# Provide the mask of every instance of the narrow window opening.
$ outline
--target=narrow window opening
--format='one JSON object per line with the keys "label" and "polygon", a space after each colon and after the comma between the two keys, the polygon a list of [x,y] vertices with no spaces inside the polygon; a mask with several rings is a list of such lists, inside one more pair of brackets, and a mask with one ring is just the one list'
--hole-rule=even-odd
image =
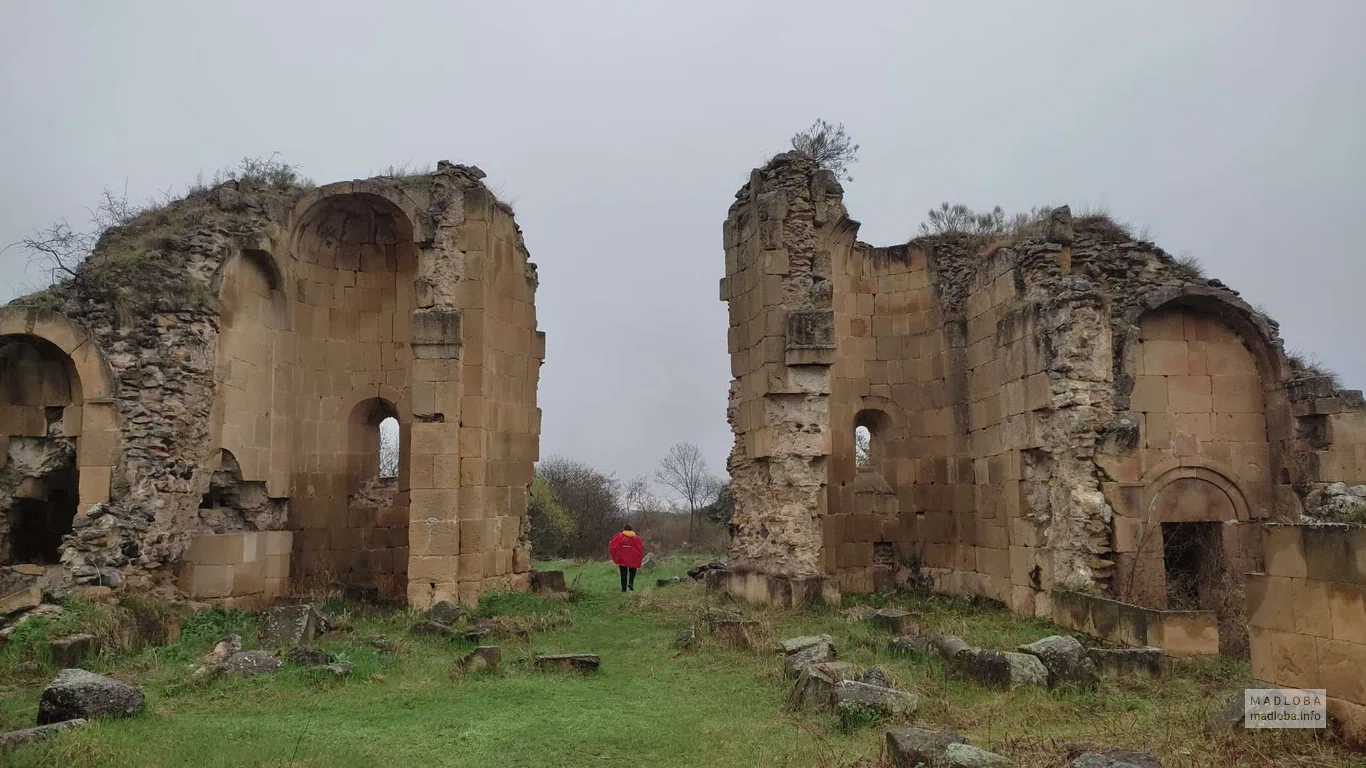
{"label": "narrow window opening", "polygon": [[1167,606],[1168,610],[1212,610],[1218,607],[1222,565],[1221,524],[1216,522],[1162,523],[1163,557],[1166,580]]}
{"label": "narrow window opening", "polygon": [[855,428],[854,433],[855,437],[854,446],[855,466],[860,469],[869,468],[871,464],[872,448],[872,433],[868,426],[860,425]]}
{"label": "narrow window opening", "polygon": [[387,480],[397,479],[399,468],[400,444],[400,428],[397,419],[391,416],[382,420],[378,425],[379,437],[379,462],[378,475],[380,479]]}

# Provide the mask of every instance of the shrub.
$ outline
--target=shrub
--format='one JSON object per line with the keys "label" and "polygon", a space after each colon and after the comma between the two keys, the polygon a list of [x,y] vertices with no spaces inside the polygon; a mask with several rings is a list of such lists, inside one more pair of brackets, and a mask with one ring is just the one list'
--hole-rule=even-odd
{"label": "shrub", "polygon": [[832,171],[837,177],[846,181],[853,181],[848,172],[848,166],[856,162],[859,147],[847,133],[843,124],[833,125],[819,118],[811,127],[794,135],[790,140],[793,149],[811,159],[821,168]]}

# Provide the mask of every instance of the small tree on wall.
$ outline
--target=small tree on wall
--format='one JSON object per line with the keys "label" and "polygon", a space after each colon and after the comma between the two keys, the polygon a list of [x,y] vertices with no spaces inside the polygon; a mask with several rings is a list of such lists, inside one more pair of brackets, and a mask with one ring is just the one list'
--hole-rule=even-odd
{"label": "small tree on wall", "polygon": [[811,127],[794,135],[791,139],[793,149],[807,156],[820,167],[831,171],[839,178],[846,181],[853,181],[848,172],[848,166],[856,162],[859,147],[847,133],[843,124],[833,125],[819,118]]}

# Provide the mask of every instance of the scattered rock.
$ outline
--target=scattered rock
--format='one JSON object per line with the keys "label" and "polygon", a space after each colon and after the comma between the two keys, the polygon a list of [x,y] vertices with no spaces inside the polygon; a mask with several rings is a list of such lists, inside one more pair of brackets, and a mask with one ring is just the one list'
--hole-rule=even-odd
{"label": "scattered rock", "polygon": [[1240,691],[1229,696],[1222,707],[1211,716],[1205,728],[1205,733],[1239,730],[1244,728],[1246,698],[1244,692]]}
{"label": "scattered rock", "polygon": [[385,635],[380,634],[363,637],[362,642],[376,650],[385,653],[391,653],[395,651],[395,645],[393,641]]}
{"label": "scattered rock", "polygon": [[1011,768],[1011,762],[1003,756],[961,742],[948,745],[939,761],[934,765],[944,768]]}
{"label": "scattered rock", "polygon": [[906,635],[893,638],[889,644],[889,649],[896,654],[913,657],[923,655],[928,651],[930,644],[930,639],[922,635]]}
{"label": "scattered rock", "polygon": [[1086,744],[1066,745],[1071,768],[1164,768],[1156,758],[1144,753],[1121,749],[1103,750]]}
{"label": "scattered rock", "polygon": [[67,668],[76,667],[96,650],[96,639],[92,634],[79,633],[53,639],[48,643],[53,663],[56,667]]}
{"label": "scattered rock", "polygon": [[86,728],[90,722],[82,717],[39,726],[34,728],[23,729],[4,733],[0,733],[0,753],[12,748],[42,740],[55,733],[64,730],[80,728]]}
{"label": "scattered rock", "polygon": [[890,608],[883,608],[874,613],[872,619],[873,623],[888,630],[897,636],[910,635],[918,635],[920,631],[920,616],[900,609]]}
{"label": "scattered rock", "polygon": [[260,634],[260,644],[266,648],[285,648],[308,645],[315,639],[316,635],[326,627],[326,620],[312,605],[304,604],[274,607],[264,613]]}
{"label": "scattered rock", "polygon": [[836,685],[834,697],[836,711],[847,726],[857,725],[892,716],[901,716],[913,713],[918,706],[919,698],[913,694],[881,686],[873,685],[857,681],[845,680]]}
{"label": "scattered rock", "polygon": [[1048,687],[1053,688],[1066,684],[1074,685],[1087,689],[1092,689],[1097,685],[1099,677],[1095,664],[1087,656],[1081,643],[1073,637],[1057,635],[1043,638],[1032,643],[1019,646],[1018,651],[1038,658],[1046,668],[1048,673]]}
{"label": "scattered rock", "polygon": [[501,670],[501,648],[497,646],[479,646],[463,658],[456,661],[451,670],[452,675],[456,676],[482,670],[487,670],[495,672]]}
{"label": "scattered rock", "polygon": [[680,631],[674,642],[674,647],[680,650],[690,650],[697,646],[699,637],[695,627],[688,627]]}
{"label": "scattered rock", "polygon": [[571,653],[569,654],[551,654],[537,655],[534,660],[535,666],[542,669],[555,669],[585,673],[596,672],[601,664],[598,654],[589,654]]}
{"label": "scattered rock", "polygon": [[42,566],[35,564],[22,563],[11,566],[10,570],[18,574],[28,576],[42,576],[45,570]]}
{"label": "scattered rock", "polygon": [[568,597],[568,591],[565,580],[564,571],[538,571],[532,573],[532,589],[539,595],[546,597]]}
{"label": "scattered rock", "polygon": [[951,667],[955,673],[985,686],[1011,688],[1020,685],[1047,687],[1049,679],[1048,670],[1039,659],[1031,655],[976,648],[970,648],[956,653],[951,663]]}
{"label": "scattered rock", "polygon": [[657,586],[661,587],[683,583],[682,577],[671,577],[665,578],[657,579]]}
{"label": "scattered rock", "polygon": [[715,559],[709,562],[696,565],[687,572],[688,577],[698,581],[705,580],[708,574],[714,572],[721,573],[729,571],[727,563],[723,560],[719,559]]}
{"label": "scattered rock", "polygon": [[449,638],[455,635],[455,631],[450,626],[431,620],[421,620],[412,625],[408,631],[412,634],[422,636]]}
{"label": "scattered rock", "polygon": [[241,636],[237,634],[231,634],[218,641],[204,657],[204,663],[211,666],[218,666],[227,661],[232,655],[241,651],[243,647],[243,641]]}
{"label": "scattered rock", "polygon": [[283,668],[283,662],[272,652],[265,650],[254,650],[234,653],[222,666],[223,673],[231,676],[250,677],[276,674]]}
{"label": "scattered rock", "polygon": [[465,610],[454,603],[443,600],[435,603],[425,612],[426,619],[449,627],[464,619],[468,615]]}
{"label": "scattered rock", "polygon": [[890,680],[881,666],[873,666],[864,671],[857,679],[861,683],[889,689],[893,687]]}
{"label": "scattered rock", "polygon": [[714,631],[716,624],[725,621],[743,621],[743,615],[734,611],[726,611],[713,607],[707,609],[702,616],[702,623],[708,631]]}
{"label": "scattered rock", "polygon": [[929,649],[944,662],[952,662],[959,653],[973,648],[955,635],[942,634],[933,636],[929,642]]}
{"label": "scattered rock", "polygon": [[285,658],[294,663],[306,666],[321,666],[335,663],[335,657],[331,653],[319,648],[307,646],[296,646],[288,651]]}
{"label": "scattered rock", "polygon": [[949,746],[965,743],[965,738],[959,734],[948,731],[938,731],[909,727],[890,731],[886,735],[887,750],[894,768],[917,768],[921,766],[939,766]]}
{"label": "scattered rock", "polygon": [[478,643],[493,635],[493,630],[486,626],[478,627],[465,631],[461,636],[466,641]]}
{"label": "scattered rock", "polygon": [[125,717],[138,713],[143,708],[144,698],[142,691],[129,683],[78,669],[63,669],[44,691],[40,699],[37,724],[43,725],[81,718],[88,719],[98,717]]}
{"label": "scattered rock", "polygon": [[856,623],[869,620],[876,614],[876,610],[869,606],[863,605],[856,605],[841,611],[839,615],[842,620],[849,623]]}
{"label": "scattered rock", "polygon": [[787,655],[821,643],[833,643],[833,638],[827,634],[802,636],[782,640],[776,646],[776,650],[780,653]]}
{"label": "scattered rock", "polygon": [[41,589],[35,585],[26,588],[11,592],[0,598],[0,616],[6,616],[23,611],[34,609],[41,605]]}
{"label": "scattered rock", "polygon": [[326,673],[331,677],[337,679],[343,679],[349,677],[352,671],[352,666],[347,663],[334,662],[313,667]]}
{"label": "scattered rock", "polygon": [[808,665],[802,669],[789,695],[792,703],[798,708],[821,712],[829,712],[834,710],[836,689],[843,681],[855,679],[858,670],[852,663],[835,661]]}
{"label": "scattered rock", "polygon": [[1113,677],[1142,674],[1157,678],[1163,675],[1166,664],[1162,649],[1154,647],[1144,648],[1089,648],[1086,653],[1087,657],[1095,666],[1099,675],[1103,677]]}
{"label": "scattered rock", "polygon": [[827,640],[823,640],[816,644],[806,646],[792,653],[787,654],[784,660],[784,675],[789,679],[795,679],[799,677],[802,670],[810,665],[834,661],[838,656],[832,643]]}

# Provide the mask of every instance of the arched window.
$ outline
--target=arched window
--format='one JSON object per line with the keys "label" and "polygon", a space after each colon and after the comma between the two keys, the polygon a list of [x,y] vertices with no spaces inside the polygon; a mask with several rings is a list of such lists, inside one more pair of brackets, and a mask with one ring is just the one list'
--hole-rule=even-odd
{"label": "arched window", "polygon": [[887,438],[887,428],[889,421],[887,414],[879,410],[865,409],[855,415],[854,442],[854,467],[860,471],[878,471],[880,461],[885,458],[886,446],[882,444]]}
{"label": "arched window", "polygon": [[855,466],[859,469],[864,469],[870,467],[872,450],[872,434],[870,428],[864,425],[858,425],[855,429],[855,442],[854,446]]}
{"label": "arched window", "polygon": [[378,476],[382,479],[394,479],[398,477],[400,448],[400,428],[396,417],[388,416],[381,421],[378,426],[379,438],[379,457]]}

